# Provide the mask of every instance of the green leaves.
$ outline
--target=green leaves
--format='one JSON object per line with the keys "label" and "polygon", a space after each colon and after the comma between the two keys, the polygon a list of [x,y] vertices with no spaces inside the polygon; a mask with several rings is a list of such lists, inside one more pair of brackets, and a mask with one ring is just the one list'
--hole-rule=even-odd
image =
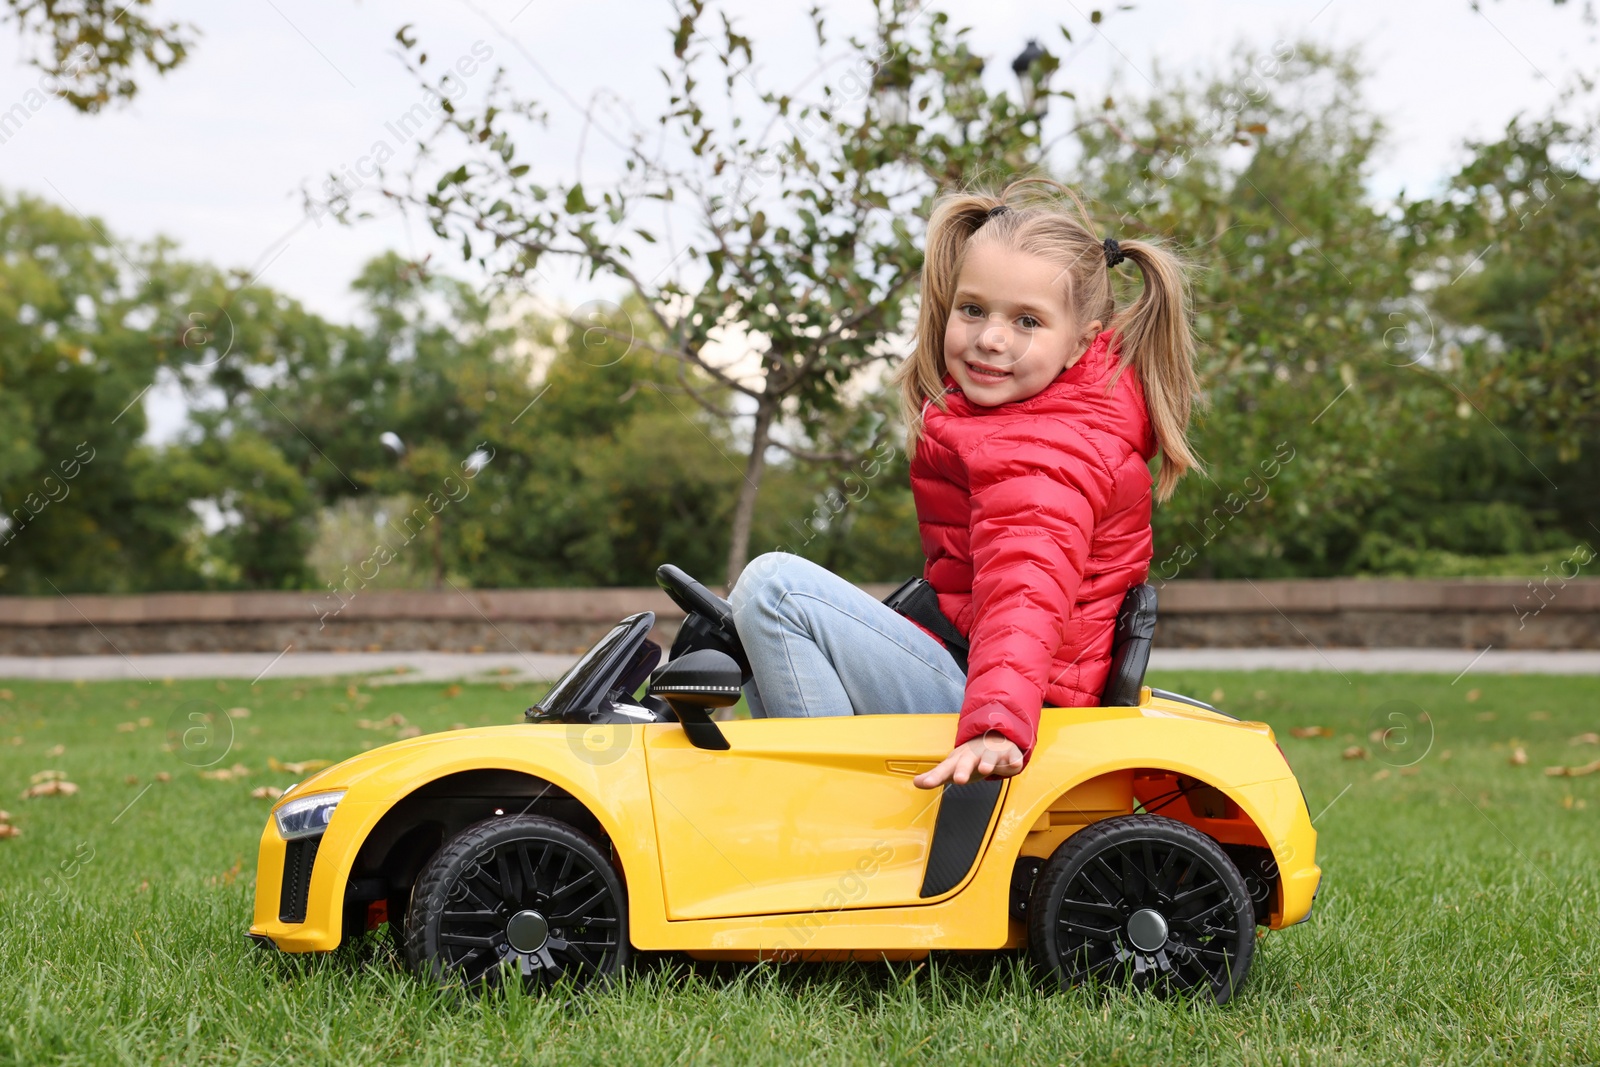
{"label": "green leaves", "polygon": [[445,174],[437,181],[436,191],[443,191],[450,186],[462,183],[466,181],[468,174],[467,166],[464,164]]}

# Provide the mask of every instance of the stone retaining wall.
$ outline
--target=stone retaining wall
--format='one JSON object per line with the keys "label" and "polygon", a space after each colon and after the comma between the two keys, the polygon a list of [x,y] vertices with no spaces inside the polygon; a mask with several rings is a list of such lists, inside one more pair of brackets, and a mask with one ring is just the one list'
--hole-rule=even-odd
{"label": "stone retaining wall", "polygon": [[[638,610],[652,610],[658,615],[657,639],[668,643],[683,614],[656,588],[363,592],[345,601],[312,593],[177,593],[136,596],[0,597],[0,656],[226,651],[279,651],[291,644],[299,651],[411,650],[564,652],[582,650],[619,618]],[[1397,647],[1533,649],[1600,649],[1600,579],[1549,579],[1538,585],[1523,580],[1476,579],[1424,580],[1172,581],[1161,587],[1157,644],[1162,647]],[[894,587],[885,583],[862,587],[879,599]]]}

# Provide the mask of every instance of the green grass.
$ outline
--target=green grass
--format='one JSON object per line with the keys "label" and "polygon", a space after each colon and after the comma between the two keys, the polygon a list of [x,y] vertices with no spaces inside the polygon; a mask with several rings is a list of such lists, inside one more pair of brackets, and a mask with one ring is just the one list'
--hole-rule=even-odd
{"label": "green grass", "polygon": [[[1113,993],[1039,994],[1015,958],[941,955],[924,964],[727,966],[696,972],[665,962],[600,995],[453,1003],[406,976],[380,938],[313,960],[258,950],[246,944],[257,841],[270,803],[249,793],[299,776],[266,771],[268,759],[339,758],[395,737],[398,727],[358,727],[397,713],[423,729],[514,720],[537,691],[484,685],[347,688],[349,682],[0,683],[0,803],[24,834],[0,843],[0,1062],[13,1063],[855,1063],[1589,1063],[1600,1059],[1600,777],[1547,778],[1543,766],[1589,763],[1600,748],[1568,744],[1573,735],[1600,729],[1600,679],[1395,676],[1171,673],[1151,681],[1220,702],[1227,711],[1274,724],[1318,817],[1325,885],[1311,922],[1263,939],[1246,989],[1221,1010]],[[241,780],[212,781],[165,749],[167,720],[195,700],[249,708],[220,767],[249,767]],[[1436,737],[1420,761],[1426,737],[1391,735],[1393,753],[1367,738],[1384,713],[1425,708]],[[35,771],[61,769],[81,788],[75,796],[18,799]],[[1331,726],[1334,738],[1295,739],[1291,726]],[[1350,745],[1366,747],[1373,759],[1342,759]],[[1530,756],[1523,767],[1508,762],[1517,745]]]}

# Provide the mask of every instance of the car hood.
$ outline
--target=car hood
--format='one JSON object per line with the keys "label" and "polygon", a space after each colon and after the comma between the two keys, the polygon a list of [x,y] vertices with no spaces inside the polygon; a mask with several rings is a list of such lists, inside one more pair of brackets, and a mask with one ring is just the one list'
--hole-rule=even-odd
{"label": "car hood", "polygon": [[444,731],[393,742],[353,756],[317,772],[293,786],[280,798],[274,809],[289,801],[312,793],[348,788],[397,761],[410,758],[425,750],[444,744],[459,745],[463,742],[484,741],[491,743],[517,741],[526,742],[542,735],[560,736],[565,727],[555,724],[517,724]]}

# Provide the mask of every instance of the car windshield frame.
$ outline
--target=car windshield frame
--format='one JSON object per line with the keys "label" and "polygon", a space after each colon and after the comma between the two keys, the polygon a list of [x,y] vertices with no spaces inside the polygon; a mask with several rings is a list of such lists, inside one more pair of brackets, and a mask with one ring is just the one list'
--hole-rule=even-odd
{"label": "car windshield frame", "polygon": [[589,722],[606,707],[609,695],[625,677],[638,675],[640,682],[654,663],[641,664],[646,657],[660,658],[660,646],[647,639],[656,619],[653,612],[645,611],[624,618],[580,657],[525,714],[526,720],[542,722],[554,721]]}

